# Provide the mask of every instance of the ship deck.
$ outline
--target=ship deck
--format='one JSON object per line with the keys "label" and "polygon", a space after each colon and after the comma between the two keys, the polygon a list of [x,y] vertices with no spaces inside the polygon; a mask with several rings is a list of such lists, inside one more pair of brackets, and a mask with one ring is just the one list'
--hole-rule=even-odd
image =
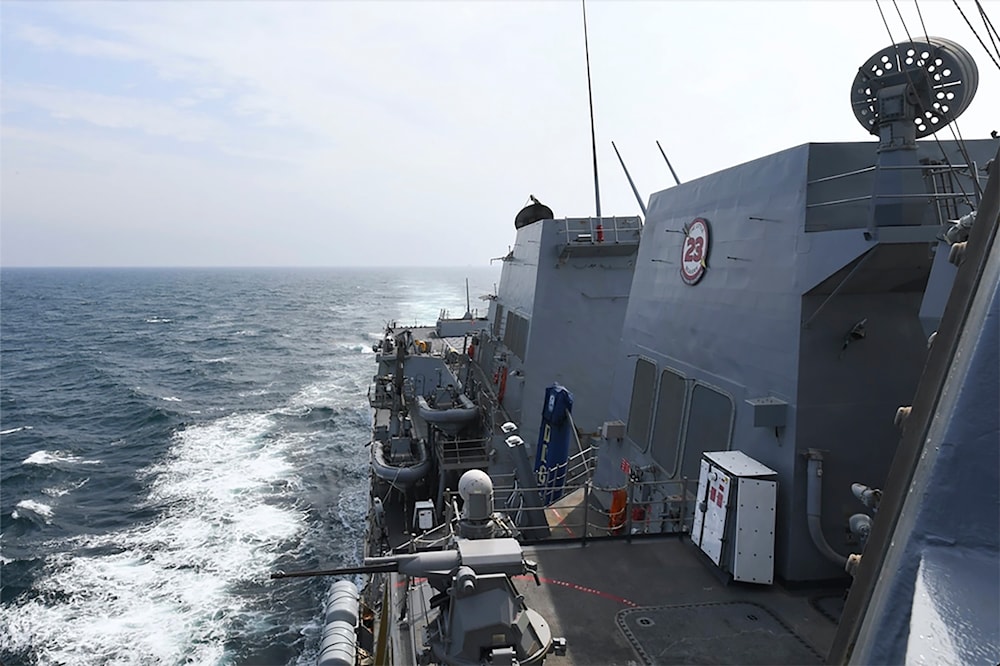
{"label": "ship deck", "polygon": [[[549,664],[823,664],[833,641],[845,593],[844,586],[791,589],[779,583],[759,585],[727,581],[686,536],[637,534],[632,537],[608,535],[606,503],[595,490],[588,504],[579,489],[544,509],[551,539],[524,546],[524,557],[538,564],[539,586],[531,576],[519,576],[514,581],[527,606],[538,612],[549,625],[553,636],[567,639],[566,656],[548,656]],[[392,632],[394,663],[417,663],[428,624],[435,621],[438,611],[427,607],[433,592],[424,579],[409,580],[394,573],[389,586],[392,599],[389,617],[399,630]],[[507,446],[498,446],[489,461],[488,471],[498,484],[494,501],[499,510],[506,505],[515,466]],[[389,545],[398,546],[407,539],[404,513],[387,511]],[[494,434],[504,438],[499,426],[507,417],[494,403]],[[444,341],[452,348],[461,348],[463,338]],[[420,331],[421,336],[441,344],[429,331]],[[404,598],[409,611],[402,611]]]}
{"label": "ship deck", "polygon": [[[768,586],[726,582],[717,577],[701,554],[686,538],[665,536],[632,540],[600,538],[583,543],[553,543],[525,547],[524,556],[538,564],[538,586],[530,575],[519,576],[513,581],[528,607],[538,611],[549,625],[553,636],[566,639],[566,655],[550,655],[545,662],[555,665],[720,664],[823,664],[832,644],[845,592],[844,587],[816,587],[793,591],[778,583]],[[408,586],[393,574],[393,619],[408,615],[393,635],[394,663],[417,663],[426,628],[438,615],[426,605],[433,592],[422,578]],[[409,613],[401,612],[403,596],[409,596]]]}
{"label": "ship deck", "polygon": [[549,544],[525,547],[525,557],[538,563],[539,586],[528,575],[515,581],[527,604],[549,621],[553,635],[567,639],[567,657],[549,657],[552,663],[593,664],[736,664],[823,663],[837,628],[832,614],[838,613],[845,589],[827,588],[792,591],[779,584],[767,586],[723,582],[712,571],[695,547],[686,539],[677,536],[626,540],[597,539],[582,543]]}

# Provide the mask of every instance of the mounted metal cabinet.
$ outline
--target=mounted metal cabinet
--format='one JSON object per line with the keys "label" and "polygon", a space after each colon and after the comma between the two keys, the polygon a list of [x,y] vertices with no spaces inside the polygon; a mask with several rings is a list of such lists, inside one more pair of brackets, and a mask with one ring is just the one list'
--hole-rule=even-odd
{"label": "mounted metal cabinet", "polygon": [[777,487],[776,472],[739,451],[704,452],[701,460],[698,490],[698,498],[692,531],[692,541],[725,573],[731,575],[734,580],[766,584],[773,583],[775,510]]}

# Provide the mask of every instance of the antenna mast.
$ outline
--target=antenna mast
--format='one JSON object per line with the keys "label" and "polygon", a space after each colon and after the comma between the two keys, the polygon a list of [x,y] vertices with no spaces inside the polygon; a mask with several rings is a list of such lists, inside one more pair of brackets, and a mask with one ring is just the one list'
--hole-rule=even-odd
{"label": "antenna mast", "polygon": [[589,55],[589,45],[587,33],[586,11],[585,0],[581,0],[583,12],[583,20],[588,89],[592,145],[593,165],[595,189],[596,213],[596,217],[601,217],[601,210],[599,188],[597,155],[596,144],[596,137],[594,123],[593,103]]}
{"label": "antenna mast", "polygon": [[665,160],[668,167],[677,185],[682,184],[678,177],[658,140],[657,139],[656,144]]}
{"label": "antenna mast", "polygon": [[472,317],[470,297],[469,290],[469,282],[468,278],[465,279],[466,295],[467,304],[466,313],[466,318],[471,319]]}
{"label": "antenna mast", "polygon": [[635,197],[642,212],[643,216],[646,216],[646,208],[630,174],[613,140],[611,143],[625,173],[627,179],[631,187]]}

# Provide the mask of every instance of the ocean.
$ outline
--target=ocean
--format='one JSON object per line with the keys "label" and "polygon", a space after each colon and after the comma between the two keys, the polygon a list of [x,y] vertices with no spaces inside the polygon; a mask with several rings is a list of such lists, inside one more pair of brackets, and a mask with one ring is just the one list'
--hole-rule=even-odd
{"label": "ocean", "polygon": [[372,346],[388,321],[432,323],[443,306],[459,317],[465,309],[465,277],[470,280],[473,307],[485,313],[486,303],[476,297],[493,291],[499,268],[465,269],[2,269],[0,276],[0,664],[312,664],[318,649],[323,595],[333,580],[321,578],[269,580],[270,572],[354,564],[359,560],[367,500],[368,387],[374,370]]}

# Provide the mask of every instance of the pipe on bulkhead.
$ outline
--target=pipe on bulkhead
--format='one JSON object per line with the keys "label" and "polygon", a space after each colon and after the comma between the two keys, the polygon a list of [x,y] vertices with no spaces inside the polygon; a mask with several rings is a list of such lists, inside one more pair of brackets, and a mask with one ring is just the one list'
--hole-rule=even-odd
{"label": "pipe on bulkhead", "polygon": [[805,454],[807,458],[807,517],[809,532],[812,540],[817,549],[826,557],[841,567],[846,567],[848,558],[834,550],[827,541],[822,531],[821,522],[823,461],[822,452],[816,449],[808,449]]}

